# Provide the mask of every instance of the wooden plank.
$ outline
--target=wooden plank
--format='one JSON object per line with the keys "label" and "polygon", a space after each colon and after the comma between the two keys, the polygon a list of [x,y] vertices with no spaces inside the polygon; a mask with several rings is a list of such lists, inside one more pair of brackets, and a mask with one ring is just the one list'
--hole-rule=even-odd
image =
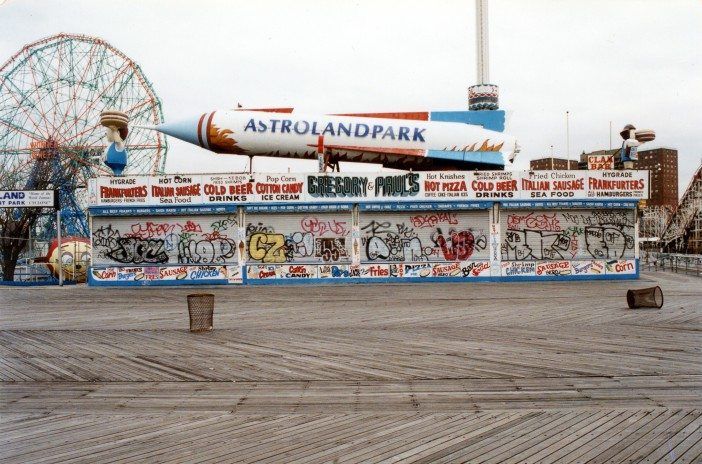
{"label": "wooden plank", "polygon": [[[331,287],[275,287],[213,288],[216,298],[215,331],[198,335],[187,332],[186,288],[96,289],[86,287],[15,289],[0,288],[0,459],[9,462],[50,462],[95,459],[106,462],[197,460],[206,454],[213,462],[241,457],[274,462],[301,460],[420,460],[442,462],[479,459],[489,462],[556,461],[695,460],[700,454],[699,417],[702,406],[702,290],[697,279],[659,273],[644,276],[649,282],[532,283],[461,285],[363,285]],[[667,304],[662,310],[626,310],[624,296],[629,287],[651,285],[656,278],[663,285]]]}
{"label": "wooden plank", "polygon": [[642,460],[646,463],[671,463],[675,461],[697,442],[702,438],[702,419],[698,414],[697,417],[683,428],[677,430],[675,434],[670,436],[673,430],[666,432],[667,439],[664,446],[660,446]]}

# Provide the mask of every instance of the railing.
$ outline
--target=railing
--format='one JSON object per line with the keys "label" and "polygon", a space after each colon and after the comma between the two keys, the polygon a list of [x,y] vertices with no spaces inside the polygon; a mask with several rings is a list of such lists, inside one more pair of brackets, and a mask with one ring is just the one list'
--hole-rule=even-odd
{"label": "railing", "polygon": [[[23,260],[16,265],[14,276],[14,281],[8,282],[2,280],[2,273],[0,270],[0,285],[44,285],[59,284],[59,279],[51,273],[46,263],[37,263],[30,260]],[[64,265],[64,283],[67,284],[75,283],[75,281],[84,282],[86,277],[85,274],[90,265],[90,261],[72,261]]]}
{"label": "railing", "polygon": [[[14,281],[6,282],[1,280],[0,285],[47,285],[58,284],[58,279],[56,278],[50,273],[45,264],[23,263],[18,263],[15,269]],[[2,279],[2,275],[0,273],[0,279]]]}
{"label": "railing", "polygon": [[668,271],[678,273],[682,273],[690,275],[702,276],[702,255],[695,255],[651,252],[642,252],[639,262],[641,270],[655,271]]}

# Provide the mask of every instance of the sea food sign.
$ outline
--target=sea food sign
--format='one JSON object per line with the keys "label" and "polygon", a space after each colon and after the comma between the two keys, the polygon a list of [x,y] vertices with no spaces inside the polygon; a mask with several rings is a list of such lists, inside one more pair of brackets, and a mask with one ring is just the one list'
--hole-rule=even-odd
{"label": "sea food sign", "polygon": [[89,183],[89,203],[93,206],[180,206],[229,204],[355,202],[396,202],[477,200],[498,201],[521,200],[636,200],[648,198],[648,171],[572,171],[484,171],[328,174],[285,173],[281,174],[205,174],[156,176],[102,177],[91,179]]}
{"label": "sea food sign", "polygon": [[52,208],[55,206],[54,201],[54,190],[0,190],[0,208]]}

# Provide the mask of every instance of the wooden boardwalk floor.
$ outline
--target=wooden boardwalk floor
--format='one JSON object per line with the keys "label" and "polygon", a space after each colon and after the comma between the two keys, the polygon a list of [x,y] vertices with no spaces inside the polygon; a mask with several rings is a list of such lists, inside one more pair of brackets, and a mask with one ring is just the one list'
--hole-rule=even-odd
{"label": "wooden boardwalk floor", "polygon": [[[638,281],[565,283],[376,285],[215,288],[215,331],[196,335],[187,332],[186,288],[97,289],[82,286],[58,288],[0,288],[0,462],[370,462],[702,462],[702,278],[653,271]],[[625,298],[626,289],[647,287],[657,283],[664,289],[665,305],[661,310],[627,310]]]}

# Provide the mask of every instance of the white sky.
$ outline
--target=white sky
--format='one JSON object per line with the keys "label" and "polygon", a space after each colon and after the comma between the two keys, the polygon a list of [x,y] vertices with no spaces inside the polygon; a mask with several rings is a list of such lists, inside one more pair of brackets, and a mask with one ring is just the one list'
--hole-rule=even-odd
{"label": "white sky", "polygon": [[[230,1],[62,0],[0,0],[0,63],[27,43],[59,32],[82,33],[102,37],[139,63],[163,102],[166,120],[173,121],[219,108],[232,108],[239,102],[248,107],[292,106],[303,112],[362,112],[467,109],[467,87],[475,82],[475,24],[473,0],[417,1],[360,0]],[[609,120],[613,125],[613,145],[619,146],[619,130],[627,123],[657,131],[657,140],[642,148],[669,147],[679,149],[680,194],[702,158],[702,3],[698,1],[516,0],[490,0],[490,77],[501,89],[500,107],[508,111],[508,132],[517,137],[523,149],[514,167],[528,168],[528,160],[549,154],[551,144],[557,157],[566,155],[565,111],[570,110],[570,155],[609,147]],[[216,155],[169,137],[168,172],[244,170],[248,158]],[[258,158],[253,168],[260,171],[315,170],[315,162]],[[341,167],[347,171],[365,169],[361,166]]]}

